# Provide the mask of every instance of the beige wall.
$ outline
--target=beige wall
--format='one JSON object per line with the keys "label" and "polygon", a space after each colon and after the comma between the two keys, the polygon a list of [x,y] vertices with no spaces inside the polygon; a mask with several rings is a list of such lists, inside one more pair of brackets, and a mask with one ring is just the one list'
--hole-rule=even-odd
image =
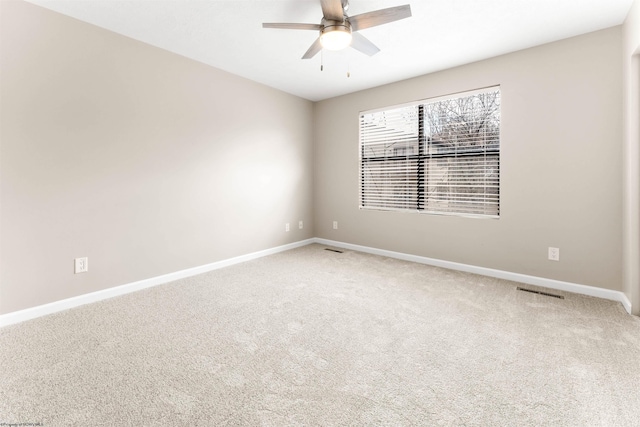
{"label": "beige wall", "polygon": [[[315,203],[316,233],[318,237],[456,262],[615,290],[622,290],[622,211],[621,142],[622,136],[621,27],[609,29],[393,84],[320,102],[315,105]],[[499,84],[502,92],[501,177],[501,217],[497,220],[358,210],[358,115],[360,111]],[[547,261],[548,246],[560,247],[560,262]],[[338,230],[332,230],[332,220],[339,222]]]}
{"label": "beige wall", "polygon": [[[1,26],[0,133],[0,242],[0,314],[31,307],[312,237],[312,145],[313,107],[312,103],[27,3],[0,1]],[[73,275],[73,258],[89,256],[89,273]],[[306,228],[298,231],[297,220],[305,220]],[[292,222],[292,231],[285,233],[284,222]]]}
{"label": "beige wall", "polygon": [[624,141],[623,145],[624,171],[624,200],[623,223],[624,249],[624,290],[631,300],[634,314],[640,315],[640,0],[635,0],[623,27],[623,79],[624,113]]}
{"label": "beige wall", "polygon": [[[639,284],[640,220],[638,93],[640,60],[630,58],[640,45],[640,0],[636,0],[626,25],[377,88],[314,104],[24,2],[0,1],[0,314],[27,308],[308,238],[312,236],[627,292],[637,313],[640,306]],[[358,210],[358,111],[497,84],[501,84],[503,101],[501,219],[488,220]],[[73,257],[89,256],[89,273],[73,275]],[[561,262],[546,261],[547,246],[561,247]],[[621,176],[622,158],[631,159]],[[297,230],[297,220],[305,220],[305,230]],[[622,146],[623,104],[626,135]],[[291,232],[284,233],[284,222],[292,222]],[[332,230],[331,221],[339,221],[339,230]]]}

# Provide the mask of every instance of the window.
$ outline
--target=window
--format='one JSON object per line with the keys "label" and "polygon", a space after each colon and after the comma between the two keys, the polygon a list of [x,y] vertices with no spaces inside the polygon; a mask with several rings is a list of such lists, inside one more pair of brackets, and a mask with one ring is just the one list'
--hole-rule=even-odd
{"label": "window", "polygon": [[499,217],[500,115],[500,87],[491,88],[367,112],[360,113],[360,207],[365,209],[396,210],[443,214],[474,215],[489,217]]}

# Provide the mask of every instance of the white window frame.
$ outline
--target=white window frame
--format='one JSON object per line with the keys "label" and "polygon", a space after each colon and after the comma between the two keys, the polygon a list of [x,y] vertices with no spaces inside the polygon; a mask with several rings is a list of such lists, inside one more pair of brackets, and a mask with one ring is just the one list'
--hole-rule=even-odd
{"label": "white window frame", "polygon": [[500,144],[501,96],[500,85],[453,94],[414,102],[361,112],[359,116],[359,187],[360,209],[412,212],[487,218],[500,218]]}

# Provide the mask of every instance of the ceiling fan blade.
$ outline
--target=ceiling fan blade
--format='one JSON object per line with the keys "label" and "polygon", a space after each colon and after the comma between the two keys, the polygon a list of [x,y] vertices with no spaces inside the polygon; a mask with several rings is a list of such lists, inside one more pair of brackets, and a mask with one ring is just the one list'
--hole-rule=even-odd
{"label": "ceiling fan blade", "polygon": [[338,21],[342,21],[344,17],[344,13],[341,0],[320,0],[323,13],[325,19],[330,20]]}
{"label": "ceiling fan blade", "polygon": [[316,30],[318,31],[322,29],[322,26],[318,24],[291,23],[290,23],[263,23],[262,26],[264,28],[287,29],[304,30]]}
{"label": "ceiling fan blade", "polygon": [[373,56],[381,50],[365,37],[359,33],[353,32],[352,37],[351,47],[369,56]]}
{"label": "ceiling fan blade", "polygon": [[357,31],[376,26],[411,17],[411,13],[410,4],[378,10],[349,17],[349,23],[350,21],[352,31]]}
{"label": "ceiling fan blade", "polygon": [[316,55],[316,54],[322,50],[322,46],[320,42],[320,38],[317,38],[307,51],[303,56],[302,59],[309,59]]}

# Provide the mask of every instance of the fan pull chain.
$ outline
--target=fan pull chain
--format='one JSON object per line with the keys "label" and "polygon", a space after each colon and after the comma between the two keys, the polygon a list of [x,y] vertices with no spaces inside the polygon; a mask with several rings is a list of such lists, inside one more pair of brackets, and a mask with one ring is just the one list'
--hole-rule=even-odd
{"label": "fan pull chain", "polygon": [[324,53],[323,55],[324,50],[321,50],[321,65],[320,70],[322,73],[323,69],[323,63]]}

